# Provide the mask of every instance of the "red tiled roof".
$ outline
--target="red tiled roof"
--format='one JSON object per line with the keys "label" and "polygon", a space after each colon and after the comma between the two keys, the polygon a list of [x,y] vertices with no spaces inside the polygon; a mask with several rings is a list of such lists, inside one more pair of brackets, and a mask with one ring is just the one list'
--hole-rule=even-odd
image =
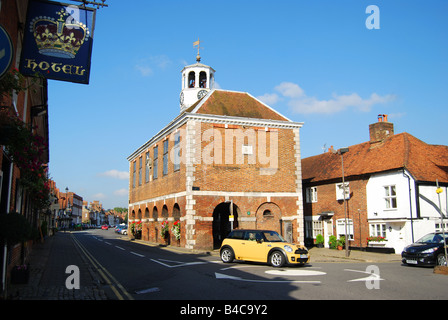
{"label": "red tiled roof", "polygon": [[[344,175],[347,177],[381,172],[406,168],[414,177],[417,181],[431,181],[448,182],[448,146],[429,145],[407,133],[400,133],[387,138],[381,143],[373,144],[367,142],[348,147],[350,151],[344,154]],[[326,153],[302,159],[302,178],[311,182],[316,182],[340,178],[342,173],[341,168],[341,157],[331,152]]]}
{"label": "red tiled roof", "polygon": [[194,112],[200,114],[218,115],[239,117],[263,119],[286,121],[290,121],[288,119],[269,107],[247,93],[243,92],[228,91],[222,90],[214,90],[210,96],[202,99],[206,100],[200,100],[185,111],[192,112],[199,106],[201,106]]}

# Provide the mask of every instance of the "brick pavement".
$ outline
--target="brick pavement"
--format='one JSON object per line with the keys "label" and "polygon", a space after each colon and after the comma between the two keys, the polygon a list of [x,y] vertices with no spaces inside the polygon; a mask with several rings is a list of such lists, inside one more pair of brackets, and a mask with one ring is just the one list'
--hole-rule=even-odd
{"label": "brick pavement", "polygon": [[[29,257],[27,263],[30,263],[30,276],[27,284],[9,284],[7,294],[8,298],[14,300],[107,300],[107,296],[99,280],[100,278],[84,256],[79,250],[72,239],[71,232],[58,232],[54,236],[46,238],[44,243],[35,244]],[[67,289],[65,284],[66,280],[71,274],[66,272],[66,268],[71,265],[79,266],[80,276],[80,289]]]}

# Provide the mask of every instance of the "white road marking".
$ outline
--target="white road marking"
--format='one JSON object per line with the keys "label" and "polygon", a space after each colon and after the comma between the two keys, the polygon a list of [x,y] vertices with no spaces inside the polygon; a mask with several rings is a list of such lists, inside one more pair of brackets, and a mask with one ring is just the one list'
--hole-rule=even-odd
{"label": "white road marking", "polygon": [[241,281],[247,282],[268,283],[304,283],[315,284],[319,284],[322,282],[321,281],[293,280],[256,280],[246,279],[239,277],[231,276],[215,272],[215,275],[216,279],[223,279]]}
{"label": "white road marking", "polygon": [[284,276],[316,276],[323,275],[327,274],[324,272],[309,270],[297,270],[294,269],[290,270],[268,270],[264,272],[271,275]]}
{"label": "white road marking", "polygon": [[144,255],[134,252],[131,251],[130,253],[140,257],[146,257]]}

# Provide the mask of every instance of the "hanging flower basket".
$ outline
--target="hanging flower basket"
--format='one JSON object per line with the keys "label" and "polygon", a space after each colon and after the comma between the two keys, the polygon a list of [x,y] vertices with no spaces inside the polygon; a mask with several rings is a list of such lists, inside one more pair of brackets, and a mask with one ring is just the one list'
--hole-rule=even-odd
{"label": "hanging flower basket", "polygon": [[27,190],[34,207],[39,210],[48,208],[49,204],[50,186],[48,179],[47,169],[42,160],[45,151],[47,147],[46,143],[43,138],[37,135],[33,134],[31,127],[23,122],[17,115],[7,109],[0,109],[0,144],[5,146],[6,151],[12,159],[14,163],[20,170],[20,179],[19,181],[23,188]]}
{"label": "hanging flower basket", "polygon": [[162,222],[161,230],[161,234],[162,238],[167,238],[169,235],[169,229],[168,220],[167,222],[166,220]]}
{"label": "hanging flower basket", "polygon": [[136,239],[141,239],[142,231],[142,223],[141,221],[137,221],[130,224],[130,229],[132,234],[135,238]]}
{"label": "hanging flower basket", "polygon": [[179,241],[181,237],[180,226],[180,222],[178,219],[174,224],[171,231],[172,231],[172,232],[176,239],[177,240]]}

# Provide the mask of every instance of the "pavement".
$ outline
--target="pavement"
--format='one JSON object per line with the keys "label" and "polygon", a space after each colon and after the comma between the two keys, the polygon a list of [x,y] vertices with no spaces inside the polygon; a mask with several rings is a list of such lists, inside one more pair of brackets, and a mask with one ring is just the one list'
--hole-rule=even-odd
{"label": "pavement", "polygon": [[[30,266],[30,276],[27,284],[9,284],[6,294],[6,299],[13,300],[109,300],[108,295],[102,282],[102,278],[73,240],[72,232],[58,232],[53,236],[47,237],[43,243],[34,244],[27,262]],[[356,262],[379,263],[401,263],[401,255],[368,252],[355,250],[350,250],[347,258],[345,250],[333,250],[325,248],[311,248],[309,251],[311,256],[310,263],[317,262]],[[66,274],[66,268],[72,265],[78,266],[80,274],[80,289],[67,289],[66,284],[67,279],[73,274],[69,270]],[[192,254],[207,254],[219,257],[219,251],[206,251],[192,250],[178,247],[162,246],[138,240],[139,243],[157,246],[163,249]]]}
{"label": "pavement", "polygon": [[[80,251],[72,239],[71,232],[59,232],[54,235],[45,239],[43,243],[34,244],[31,253],[26,262],[30,264],[30,272],[28,284],[9,284],[6,296],[8,300],[107,300],[107,296],[100,281],[100,277],[84,255]],[[66,284],[67,279],[73,275],[73,271],[66,272],[66,268],[72,265],[79,267],[80,289],[67,289]],[[76,282],[69,281],[72,285]]]}

